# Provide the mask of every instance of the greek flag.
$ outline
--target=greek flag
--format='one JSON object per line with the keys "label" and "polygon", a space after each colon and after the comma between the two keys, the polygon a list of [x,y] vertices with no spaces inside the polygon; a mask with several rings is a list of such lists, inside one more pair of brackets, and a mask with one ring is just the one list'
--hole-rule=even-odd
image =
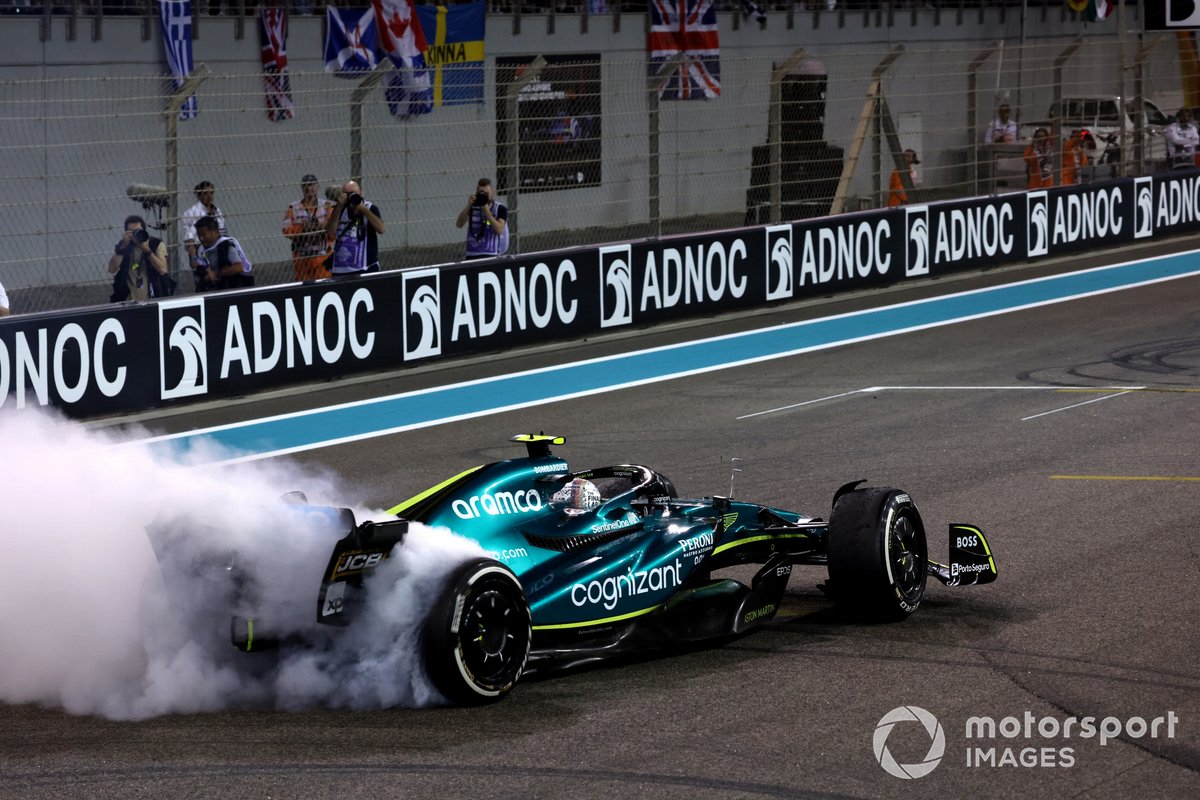
{"label": "greek flag", "polygon": [[[177,89],[193,71],[192,39],[192,8],[190,0],[159,0],[160,14],[165,52],[169,67],[174,78],[174,85]],[[179,118],[183,120],[194,118],[198,112],[197,102],[194,95],[187,99],[181,108]]]}

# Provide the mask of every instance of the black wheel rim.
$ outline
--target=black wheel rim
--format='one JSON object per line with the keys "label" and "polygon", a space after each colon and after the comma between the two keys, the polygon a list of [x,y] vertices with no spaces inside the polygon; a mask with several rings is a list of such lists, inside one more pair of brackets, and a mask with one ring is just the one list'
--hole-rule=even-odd
{"label": "black wheel rim", "polygon": [[908,515],[900,514],[895,519],[889,532],[889,557],[893,580],[896,586],[908,601],[919,599],[924,587],[926,568],[926,551],[923,533]]}
{"label": "black wheel rim", "polygon": [[529,627],[528,618],[523,606],[502,587],[493,586],[482,590],[472,596],[464,609],[459,636],[464,665],[478,684],[486,686],[499,686],[516,679],[521,671],[528,648]]}

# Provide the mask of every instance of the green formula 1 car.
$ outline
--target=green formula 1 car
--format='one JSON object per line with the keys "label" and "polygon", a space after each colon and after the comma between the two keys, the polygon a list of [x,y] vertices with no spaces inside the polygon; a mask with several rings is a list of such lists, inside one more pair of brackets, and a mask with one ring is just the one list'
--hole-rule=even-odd
{"label": "green formula 1 car", "polygon": [[[316,597],[317,621],[326,626],[353,626],[357,610],[371,601],[372,574],[404,540],[411,522],[445,527],[478,543],[489,556],[471,559],[452,572],[426,621],[422,639],[426,668],[437,689],[455,703],[494,701],[511,691],[523,674],[664,647],[730,638],[763,625],[775,617],[794,566],[815,565],[828,568],[827,594],[858,619],[900,621],[920,607],[929,575],[950,586],[990,583],[997,577],[996,563],[981,529],[969,524],[950,524],[948,565],[929,560],[923,521],[911,497],[902,490],[847,484],[836,492],[829,521],[801,513],[718,496],[684,500],[667,477],[648,467],[628,464],[573,471],[550,447],[565,444],[562,438],[537,434],[512,437],[528,450],[525,456],[471,468],[390,509],[396,520],[357,523],[348,509],[326,509],[338,536]],[[233,643],[244,651],[262,649],[270,621],[234,616]],[[722,569],[747,563],[763,565],[747,584],[718,574]]]}

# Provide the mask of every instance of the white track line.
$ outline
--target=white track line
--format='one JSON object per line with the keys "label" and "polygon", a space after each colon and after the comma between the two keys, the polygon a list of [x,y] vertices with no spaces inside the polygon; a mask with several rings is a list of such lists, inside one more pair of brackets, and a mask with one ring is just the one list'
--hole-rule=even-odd
{"label": "white track line", "polygon": [[1075,408],[1128,394],[1134,391],[1132,388],[1128,390],[1074,404],[1029,416],[1023,417],[1021,421],[1026,421],[1051,414]]}
{"label": "white track line", "polygon": [[758,416],[777,412],[801,407],[808,405],[857,394],[873,391],[872,388],[863,389],[850,391],[780,407],[752,413],[736,417],[735,420],[742,420]]}
{"label": "white track line", "polygon": [[948,386],[912,385],[910,386],[875,386],[836,394],[775,408],[754,412],[736,417],[739,421],[759,416],[793,409],[834,399],[861,394],[877,393],[887,391],[1110,391],[1116,393],[1057,409],[1022,418],[1024,421],[1118,396],[1132,392],[1146,390],[1145,386],[1039,386],[1035,385],[1021,386],[953,385]]}

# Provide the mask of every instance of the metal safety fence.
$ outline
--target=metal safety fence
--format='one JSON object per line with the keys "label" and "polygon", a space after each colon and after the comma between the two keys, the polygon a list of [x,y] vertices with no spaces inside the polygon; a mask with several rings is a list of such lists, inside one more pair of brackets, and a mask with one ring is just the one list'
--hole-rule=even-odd
{"label": "metal safety fence", "polygon": [[[106,302],[112,280],[105,269],[127,215],[139,213],[168,245],[181,292],[191,291],[179,222],[200,181],[210,181],[229,228],[253,261],[258,284],[293,281],[289,242],[281,230],[286,206],[301,196],[301,176],[317,175],[322,191],[354,177],[385,220],[379,255],[386,270],[462,259],[466,231],[454,224],[480,177],[491,178],[509,211],[510,252],[517,253],[777,221],[1027,188],[1032,168],[1057,183],[1149,173],[1166,167],[1163,130],[1183,101],[1189,77],[1175,39],[1147,37],[1122,44],[1114,37],[918,49],[882,42],[850,48],[799,47],[786,58],[722,56],[719,97],[687,102],[664,97],[686,61],[649,69],[644,59],[612,59],[597,53],[491,58],[461,87],[476,101],[435,107],[431,113],[409,114],[389,67],[347,79],[316,70],[290,72],[291,118],[271,120],[261,71],[234,72],[201,65],[181,92],[161,76],[141,74],[0,81],[0,115],[7,135],[0,145],[0,196],[6,223],[0,233],[0,279],[16,314]],[[1013,141],[986,140],[1002,104],[1017,128]],[[1025,152],[1038,128],[1045,128],[1054,147],[1040,161]],[[193,94],[199,114],[181,121],[178,105]],[[903,151],[916,155],[910,170]],[[1082,135],[1083,149],[1068,149]]]}

